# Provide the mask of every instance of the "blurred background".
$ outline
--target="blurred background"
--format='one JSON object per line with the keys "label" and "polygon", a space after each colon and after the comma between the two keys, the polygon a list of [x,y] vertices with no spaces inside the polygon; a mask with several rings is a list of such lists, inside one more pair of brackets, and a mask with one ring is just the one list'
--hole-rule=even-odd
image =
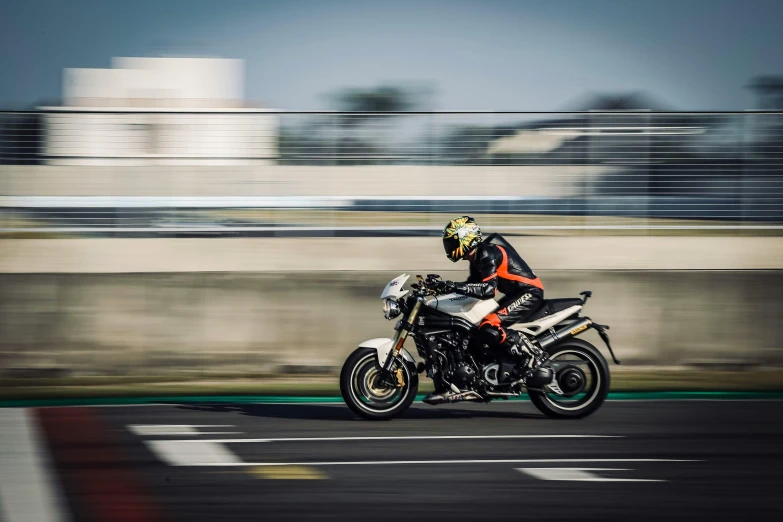
{"label": "blurred background", "polygon": [[611,327],[612,341],[627,377],[622,386],[642,388],[665,370],[667,388],[782,387],[783,335],[777,327],[783,306],[783,67],[779,58],[783,4],[775,1],[592,2],[243,2],[173,0],[166,2],[16,2],[0,6],[0,380],[14,386],[105,384],[124,382],[258,382],[258,377],[332,385],[344,359],[363,339],[390,335],[392,324],[383,319],[379,295],[386,282],[401,273],[436,273],[460,281],[468,268],[446,260],[439,237],[445,222],[460,214],[474,215],[484,232],[502,232],[541,277],[549,298],[570,297],[587,288],[595,293],[585,313]]}

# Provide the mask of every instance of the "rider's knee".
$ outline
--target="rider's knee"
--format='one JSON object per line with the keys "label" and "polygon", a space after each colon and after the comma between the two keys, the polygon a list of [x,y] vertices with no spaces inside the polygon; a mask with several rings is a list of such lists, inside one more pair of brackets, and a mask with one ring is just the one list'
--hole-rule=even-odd
{"label": "rider's knee", "polygon": [[488,324],[483,324],[479,329],[479,334],[481,339],[485,344],[494,345],[502,343],[504,341],[505,335],[501,328]]}

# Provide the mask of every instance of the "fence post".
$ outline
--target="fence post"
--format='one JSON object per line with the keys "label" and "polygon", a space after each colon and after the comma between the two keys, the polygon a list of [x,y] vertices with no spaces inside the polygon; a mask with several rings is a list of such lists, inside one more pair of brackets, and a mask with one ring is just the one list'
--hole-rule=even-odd
{"label": "fence post", "polygon": [[644,216],[643,220],[644,228],[644,235],[650,235],[650,201],[651,197],[650,190],[650,178],[652,139],[653,139],[652,128],[652,112],[646,112],[645,115],[644,131],[645,135],[644,146],[645,144],[643,171],[643,188],[642,193],[644,208]]}
{"label": "fence post", "polygon": [[591,111],[587,113],[588,144],[587,151],[587,163],[584,175],[585,175],[583,186],[584,200],[582,215],[582,224],[581,235],[587,235],[587,227],[589,227],[592,221],[592,205],[593,191],[591,170],[593,170],[595,159],[594,149],[596,142],[596,135],[593,130],[596,127],[595,122],[595,112]]}
{"label": "fence post", "polygon": [[747,212],[748,170],[747,164],[748,160],[748,148],[750,142],[748,138],[748,118],[754,115],[750,113],[746,113],[741,116],[740,129],[741,135],[739,141],[741,149],[740,190],[740,225],[748,225]]}

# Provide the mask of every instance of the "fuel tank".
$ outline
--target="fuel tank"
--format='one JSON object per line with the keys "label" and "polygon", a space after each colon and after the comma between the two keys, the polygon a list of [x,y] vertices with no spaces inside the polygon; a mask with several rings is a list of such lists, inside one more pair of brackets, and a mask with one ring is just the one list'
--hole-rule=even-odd
{"label": "fuel tank", "polygon": [[484,317],[498,309],[498,303],[493,299],[482,300],[461,295],[454,293],[437,296],[430,296],[425,299],[424,304],[429,307],[456,317],[462,318],[474,324],[478,324]]}

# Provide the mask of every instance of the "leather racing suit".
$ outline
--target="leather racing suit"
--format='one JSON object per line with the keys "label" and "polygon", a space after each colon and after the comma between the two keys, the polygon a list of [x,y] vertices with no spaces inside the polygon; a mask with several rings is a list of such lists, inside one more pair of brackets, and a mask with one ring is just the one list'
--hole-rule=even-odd
{"label": "leather racing suit", "polygon": [[522,321],[542,305],[544,296],[543,284],[521,257],[500,234],[491,234],[480,243],[470,258],[470,275],[467,281],[455,284],[455,291],[460,294],[480,299],[493,299],[498,291],[505,295],[499,300],[499,309],[483,319],[479,326],[479,332],[486,345],[493,346],[509,343],[514,345],[519,344],[521,333],[506,328],[510,325]]}

